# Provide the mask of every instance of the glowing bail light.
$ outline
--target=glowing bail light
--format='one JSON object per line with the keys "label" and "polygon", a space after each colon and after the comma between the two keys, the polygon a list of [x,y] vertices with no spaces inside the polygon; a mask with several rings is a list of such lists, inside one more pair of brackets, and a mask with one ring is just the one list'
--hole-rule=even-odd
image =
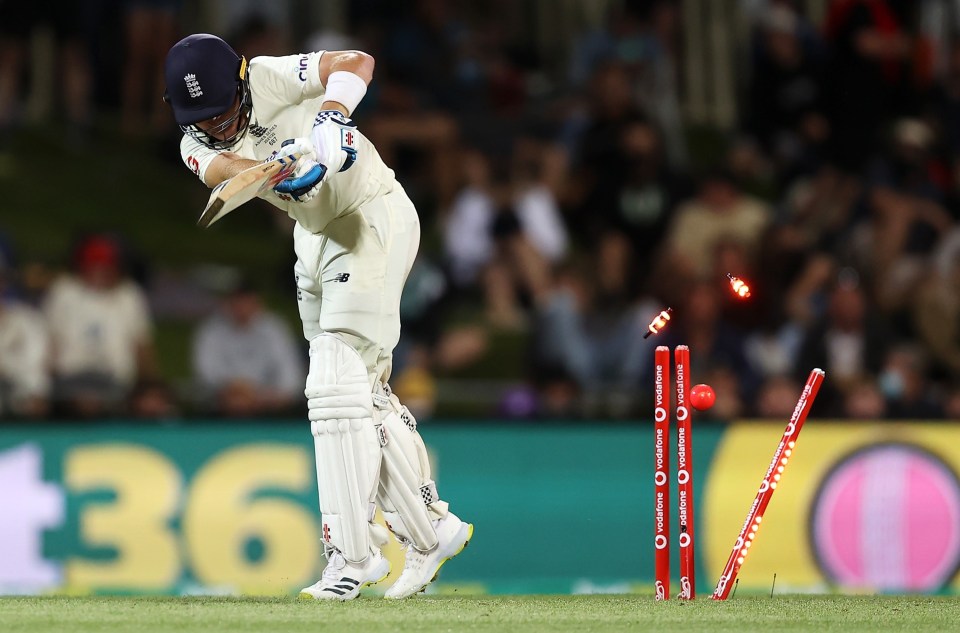
{"label": "glowing bail light", "polygon": [[736,295],[740,298],[747,298],[751,296],[751,291],[749,285],[743,280],[728,273],[727,276],[730,281],[731,287]]}
{"label": "glowing bail light", "polygon": [[672,308],[668,308],[660,312],[651,322],[648,326],[648,331],[644,335],[644,339],[648,338],[650,335],[659,333],[671,319]]}

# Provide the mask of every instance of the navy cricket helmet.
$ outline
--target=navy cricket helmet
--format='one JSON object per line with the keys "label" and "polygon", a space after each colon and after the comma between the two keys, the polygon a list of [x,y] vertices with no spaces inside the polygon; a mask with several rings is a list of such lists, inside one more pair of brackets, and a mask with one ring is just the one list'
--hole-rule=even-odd
{"label": "navy cricket helmet", "polygon": [[[239,142],[248,127],[252,105],[247,80],[247,63],[245,58],[239,55],[221,38],[208,34],[193,34],[176,43],[167,54],[165,65],[166,92],[163,99],[171,106],[175,120],[183,132],[214,149],[226,149]],[[195,124],[221,116],[214,127],[202,130]],[[236,132],[224,138],[223,133],[231,128],[240,119]]]}

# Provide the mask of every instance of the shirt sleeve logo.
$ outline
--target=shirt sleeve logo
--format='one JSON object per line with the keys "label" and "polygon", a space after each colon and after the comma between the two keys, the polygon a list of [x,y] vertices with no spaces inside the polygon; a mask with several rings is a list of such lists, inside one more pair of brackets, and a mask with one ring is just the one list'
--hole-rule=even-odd
{"label": "shirt sleeve logo", "polygon": [[298,75],[299,79],[303,82],[307,81],[308,56],[302,55],[299,60],[298,69],[299,70]]}

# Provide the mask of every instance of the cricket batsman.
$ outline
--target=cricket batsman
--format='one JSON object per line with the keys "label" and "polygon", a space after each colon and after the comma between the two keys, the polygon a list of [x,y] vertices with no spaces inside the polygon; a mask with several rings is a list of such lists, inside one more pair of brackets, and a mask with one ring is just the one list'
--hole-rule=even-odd
{"label": "cricket batsman", "polygon": [[389,528],[406,549],[404,570],[385,597],[402,599],[424,590],[444,562],[460,552],[472,536],[473,526],[459,519],[439,496],[416,421],[388,387],[393,352],[400,335],[399,305],[401,292],[419,247],[420,229],[417,211],[392,172],[350,119],[372,80],[375,59],[360,51],[324,51],[280,57],[256,57],[248,61],[217,36],[194,33],[171,47],[165,62],[166,93],[164,97],[184,135],[180,147],[183,161],[209,188],[262,161],[298,152],[304,155],[295,173],[262,196],[295,220],[293,235],[298,304],[310,356],[305,392],[314,442],[326,567],[319,582],[303,589],[300,596],[331,600],[353,600],[362,587],[384,580],[391,566],[380,550],[389,538],[386,530],[374,522],[375,508],[380,506]]}

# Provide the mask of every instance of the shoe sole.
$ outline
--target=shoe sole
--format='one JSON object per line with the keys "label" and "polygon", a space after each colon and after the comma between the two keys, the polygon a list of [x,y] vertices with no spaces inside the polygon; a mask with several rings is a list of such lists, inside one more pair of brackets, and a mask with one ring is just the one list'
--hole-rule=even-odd
{"label": "shoe sole", "polygon": [[356,594],[349,597],[343,597],[339,596],[328,599],[316,597],[309,593],[301,591],[298,595],[298,600],[321,601],[325,601],[329,600],[336,601],[347,601],[357,598],[361,589],[374,585],[386,579],[390,572],[390,566],[388,562],[386,570],[380,578],[366,581],[358,586]]}
{"label": "shoe sole", "polygon": [[460,554],[467,546],[472,538],[474,530],[473,524],[467,524],[467,532],[466,537],[462,545],[454,552],[441,560],[429,582],[420,590],[421,592],[425,590],[426,586],[433,582],[438,578],[440,570],[445,563]]}
{"label": "shoe sole", "polygon": [[[460,554],[467,546],[472,538],[474,531],[474,525],[468,523],[466,537],[464,541],[457,550],[453,552],[441,559],[429,581],[417,590],[405,597],[409,597],[421,593],[425,592],[426,588],[438,578],[440,570],[446,562]],[[398,600],[405,598],[387,598]]]}

